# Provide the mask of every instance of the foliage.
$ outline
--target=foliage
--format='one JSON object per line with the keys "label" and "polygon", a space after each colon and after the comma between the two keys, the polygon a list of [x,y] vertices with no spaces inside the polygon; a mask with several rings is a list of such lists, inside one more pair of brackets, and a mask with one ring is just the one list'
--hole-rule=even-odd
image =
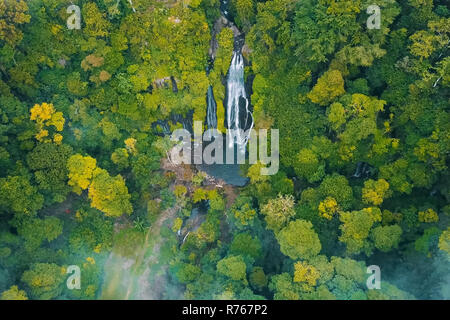
{"label": "foliage", "polygon": [[129,195],[127,187],[123,178],[119,175],[112,177],[103,169],[97,168],[93,171],[92,178],[92,182],[89,187],[89,191],[88,195],[91,200],[91,206],[103,212],[108,216],[116,217],[125,214],[131,214],[133,209],[130,200],[131,196]]}
{"label": "foliage", "polygon": [[275,199],[269,200],[269,202],[261,208],[261,213],[265,216],[265,220],[267,224],[267,228],[276,232],[283,228],[295,214],[295,211],[293,210],[294,204],[294,199],[291,195],[284,196],[280,195]]}
{"label": "foliage", "polygon": [[31,297],[35,299],[46,300],[53,298],[59,295],[62,289],[61,285],[64,280],[65,276],[65,269],[55,264],[45,263],[37,263],[32,265],[30,269],[24,272],[21,279],[25,283],[30,287],[31,293]]}
{"label": "foliage", "polygon": [[[260,1],[251,0],[125,1],[110,0],[80,1],[82,29],[67,29],[69,1],[45,0],[0,0],[0,290],[2,299],[98,299],[114,291],[114,281],[133,281],[128,298],[148,287],[156,297],[176,299],[448,299],[448,284],[441,281],[447,276],[449,245],[449,198],[448,160],[450,120],[448,109],[450,78],[449,38],[449,11],[443,1],[419,0],[401,1],[377,0],[381,13],[380,29],[367,28],[369,0],[282,0]],[[191,165],[175,165],[169,156],[174,144],[169,133],[178,128],[190,128],[193,120],[206,121],[206,92],[211,89],[217,105],[217,128],[225,132],[228,70],[235,50],[242,47],[245,84],[255,129],[278,129],[280,165],[276,175],[261,175],[262,162],[241,165],[242,175],[249,178],[248,185],[235,187]],[[66,265],[79,265],[82,273],[81,290],[67,290],[64,285]],[[367,290],[366,264],[382,265],[381,290]],[[384,279],[394,279],[396,283],[414,283],[405,292]],[[148,280],[149,286],[135,286],[137,277]],[[128,269],[114,262],[122,259],[134,265]]]}
{"label": "foliage", "polygon": [[308,95],[312,102],[322,105],[327,105],[331,102],[337,97],[341,95],[345,92],[344,87],[344,81],[341,74],[340,70],[329,70],[322,75],[318,80],[316,84]]}
{"label": "foliage", "polygon": [[276,235],[278,241],[280,245],[280,249],[282,253],[288,256],[292,259],[310,259],[317,255],[321,249],[321,243],[310,222],[299,219],[298,220],[292,221]]}
{"label": "foliage", "polygon": [[233,280],[244,280],[245,282],[246,276],[246,266],[243,260],[242,256],[238,255],[239,256],[231,256],[227,258],[220,260],[217,264],[217,271],[221,274],[225,275]]}
{"label": "foliage", "polygon": [[11,286],[11,288],[10,289],[3,292],[1,296],[1,300],[28,300],[28,298],[25,291],[23,290],[19,290],[18,286]]}

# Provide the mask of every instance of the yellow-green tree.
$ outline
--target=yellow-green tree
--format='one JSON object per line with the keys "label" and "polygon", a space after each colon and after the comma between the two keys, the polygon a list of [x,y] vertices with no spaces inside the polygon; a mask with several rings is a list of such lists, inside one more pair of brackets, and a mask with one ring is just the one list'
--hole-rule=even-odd
{"label": "yellow-green tree", "polygon": [[89,156],[83,156],[79,154],[75,154],[69,158],[67,165],[68,171],[69,171],[68,175],[69,179],[68,184],[73,187],[73,191],[78,194],[81,194],[82,190],[84,190],[88,188],[91,182],[93,176],[93,172],[96,167],[96,159]]}
{"label": "yellow-green tree", "polygon": [[27,14],[28,8],[26,1],[22,0],[8,0],[0,2],[0,41],[5,41],[8,45],[14,46],[21,41],[23,36],[23,32],[19,29],[19,25],[30,22],[31,16]]}
{"label": "yellow-green tree", "polygon": [[389,184],[385,179],[380,179],[376,181],[370,179],[364,182],[364,186],[362,190],[362,197],[364,202],[370,204],[377,206],[381,205],[384,199],[389,198],[392,192],[389,189]]}
{"label": "yellow-green tree", "polygon": [[[41,105],[37,104],[32,107],[30,111],[30,119],[36,122],[38,133],[36,134],[36,138],[38,141],[49,142],[53,140],[56,144],[60,144],[62,140],[62,136],[59,132],[63,131],[65,120],[62,112],[56,112],[53,104],[43,103]],[[51,126],[55,127],[55,132],[52,139],[48,139],[49,131]]]}
{"label": "yellow-green tree", "polygon": [[310,286],[315,286],[320,276],[319,271],[313,266],[305,262],[300,262],[300,261],[294,264],[295,271],[294,272],[294,277],[293,281],[296,282],[305,283]]}
{"label": "yellow-green tree", "polygon": [[338,70],[329,70],[322,75],[318,80],[316,84],[308,95],[308,98],[313,102],[324,106],[330,103],[336,98],[341,95],[345,93],[344,84],[344,80],[340,71]]}
{"label": "yellow-green tree", "polygon": [[345,243],[347,247],[347,252],[350,254],[355,254],[364,249],[366,253],[370,253],[370,244],[367,240],[371,229],[375,222],[381,222],[381,212],[379,208],[374,208],[370,207],[358,211],[346,212],[340,212],[340,220],[342,223],[340,227],[342,233],[338,240]]}
{"label": "yellow-green tree", "polygon": [[85,4],[82,9],[82,13],[85,25],[83,30],[87,35],[95,37],[103,37],[108,35],[111,25],[109,21],[105,18],[106,14],[101,12],[97,6],[94,2],[90,2]]}
{"label": "yellow-green tree", "polygon": [[288,256],[292,259],[310,259],[319,254],[322,247],[318,236],[314,230],[312,225],[309,221],[298,219],[299,220],[292,221],[276,235],[276,237],[280,245],[280,249],[282,253]]}
{"label": "yellow-green tree", "polygon": [[450,31],[448,27],[450,22],[450,18],[442,18],[434,20],[428,22],[428,29],[415,32],[410,38],[411,42],[412,42],[409,48],[411,53],[416,56],[418,56],[420,60],[429,58],[435,51],[440,50],[448,45],[450,38]]}
{"label": "yellow-green tree", "polygon": [[92,174],[92,182],[89,187],[88,195],[91,200],[91,206],[103,212],[108,216],[115,217],[121,216],[123,214],[131,214],[133,209],[130,200],[131,196],[128,192],[128,189],[122,176],[118,175],[114,177],[111,177],[106,170],[99,168],[95,168]]}
{"label": "yellow-green tree", "polygon": [[433,209],[429,208],[429,209],[423,211],[419,211],[418,214],[418,219],[420,222],[431,223],[439,221],[439,217],[438,215]]}
{"label": "yellow-green tree", "polygon": [[132,206],[130,202],[131,195],[128,193],[128,189],[123,178],[119,175],[111,177],[107,171],[96,166],[96,160],[91,157],[77,154],[70,157],[67,164],[69,172],[68,174],[69,178],[68,184],[72,186],[75,193],[81,194],[82,190],[88,189],[88,196],[91,201],[91,207],[95,208],[103,212],[108,216],[117,217],[123,214],[131,214],[132,210]]}
{"label": "yellow-green tree", "polygon": [[320,202],[318,207],[319,215],[329,220],[331,220],[335,213],[337,213],[339,208],[336,200],[332,197],[327,197],[324,201]]}
{"label": "yellow-green tree", "polygon": [[26,292],[23,290],[19,290],[18,286],[14,285],[15,286],[11,286],[11,288],[3,292],[1,296],[0,300],[28,300],[28,298]]}
{"label": "yellow-green tree", "polygon": [[255,209],[251,206],[252,201],[251,197],[244,196],[240,195],[236,200],[230,210],[231,214],[230,216],[233,223],[238,229],[244,229],[253,226],[257,214]]}

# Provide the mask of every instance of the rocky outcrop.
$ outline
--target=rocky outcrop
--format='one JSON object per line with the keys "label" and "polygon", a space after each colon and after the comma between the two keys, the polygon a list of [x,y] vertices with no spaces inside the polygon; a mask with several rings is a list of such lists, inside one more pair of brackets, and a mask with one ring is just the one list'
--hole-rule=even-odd
{"label": "rocky outcrop", "polygon": [[230,28],[233,32],[235,38],[241,37],[242,33],[233,23],[223,16],[220,16],[215,22],[213,28],[209,51],[209,55],[212,60],[215,58],[217,49],[218,49],[218,42],[216,36],[220,33],[223,28]]}

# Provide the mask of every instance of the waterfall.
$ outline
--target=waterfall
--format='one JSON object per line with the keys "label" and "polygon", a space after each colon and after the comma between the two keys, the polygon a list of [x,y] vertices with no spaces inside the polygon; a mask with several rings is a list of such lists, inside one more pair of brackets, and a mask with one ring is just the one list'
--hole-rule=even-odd
{"label": "waterfall", "polygon": [[[198,169],[207,173],[208,175],[224,181],[229,185],[242,187],[248,183],[249,178],[243,176],[238,162],[228,163],[228,155],[232,155],[234,160],[245,159],[246,146],[249,137],[245,134],[232,129],[250,130],[253,126],[253,118],[249,109],[250,102],[245,92],[244,71],[244,61],[241,51],[244,44],[244,36],[233,23],[228,8],[230,0],[220,0],[221,17],[215,22],[214,27],[213,39],[210,44],[210,58],[206,67],[207,76],[213,67],[215,54],[218,44],[215,38],[222,28],[227,27],[233,31],[234,37],[234,50],[230,65],[225,82],[226,87],[225,96],[223,103],[225,114],[225,119],[220,118],[220,124],[217,115],[217,104],[214,98],[212,85],[208,87],[206,95],[207,108],[205,121],[208,129],[215,129],[224,125],[228,130],[228,136],[229,144],[219,144],[226,149],[223,150],[224,164],[201,164],[197,165]],[[213,137],[209,136],[207,141],[212,141]]]}
{"label": "waterfall", "polygon": [[207,92],[207,120],[206,118],[208,130],[209,129],[216,129],[217,127],[217,105],[215,100],[214,97],[212,86],[209,86]]}
{"label": "waterfall", "polygon": [[229,0],[220,0],[220,10],[223,16],[227,18],[228,19],[230,19],[229,8]]}
{"label": "waterfall", "polygon": [[[227,98],[226,102],[227,122],[229,141],[228,147],[231,148],[236,143],[240,150],[245,152],[245,148],[249,138],[249,134],[250,130],[253,126],[253,118],[249,108],[249,101],[246,95],[244,77],[244,60],[240,51],[235,51],[228,71],[227,86]],[[243,132],[247,130],[247,133]]]}
{"label": "waterfall", "polygon": [[[226,112],[226,123],[228,139],[228,144],[227,148],[235,148],[235,144],[241,153],[245,153],[250,133],[250,129],[252,129],[254,124],[252,115],[250,111],[250,103],[245,91],[244,70],[244,59],[241,52],[244,41],[244,36],[236,27],[232,21],[229,10],[229,0],[220,0],[220,9],[222,17],[225,21],[225,26],[229,27],[233,30],[234,38],[234,50],[226,81],[226,95],[224,105]],[[207,93],[207,107],[206,122],[208,129],[216,129],[218,124],[217,113],[217,105],[214,99],[213,90],[209,85]],[[215,58],[211,56],[211,65]],[[207,68],[207,75],[210,70],[210,65]]]}

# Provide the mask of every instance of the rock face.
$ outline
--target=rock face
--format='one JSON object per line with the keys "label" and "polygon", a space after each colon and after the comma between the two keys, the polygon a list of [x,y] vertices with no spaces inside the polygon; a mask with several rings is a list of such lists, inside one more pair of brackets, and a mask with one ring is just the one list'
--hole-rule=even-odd
{"label": "rock face", "polygon": [[239,30],[233,23],[223,16],[220,16],[215,22],[214,24],[213,31],[211,39],[209,51],[209,55],[212,60],[214,60],[218,46],[218,42],[216,38],[216,35],[220,33],[223,28],[230,28],[233,32],[235,38],[237,38],[243,34],[239,31]]}
{"label": "rock face", "polygon": [[249,57],[250,53],[251,55],[252,50],[252,48],[251,50],[245,42],[242,47],[242,54],[247,61],[248,61]]}
{"label": "rock face", "polygon": [[161,88],[168,87],[170,80],[171,82],[171,77],[169,76],[166,77],[157,79],[153,82],[154,87],[159,88]]}
{"label": "rock face", "polygon": [[67,62],[64,58],[60,58],[58,61],[58,65],[59,63],[64,69],[65,67],[67,63]]}

